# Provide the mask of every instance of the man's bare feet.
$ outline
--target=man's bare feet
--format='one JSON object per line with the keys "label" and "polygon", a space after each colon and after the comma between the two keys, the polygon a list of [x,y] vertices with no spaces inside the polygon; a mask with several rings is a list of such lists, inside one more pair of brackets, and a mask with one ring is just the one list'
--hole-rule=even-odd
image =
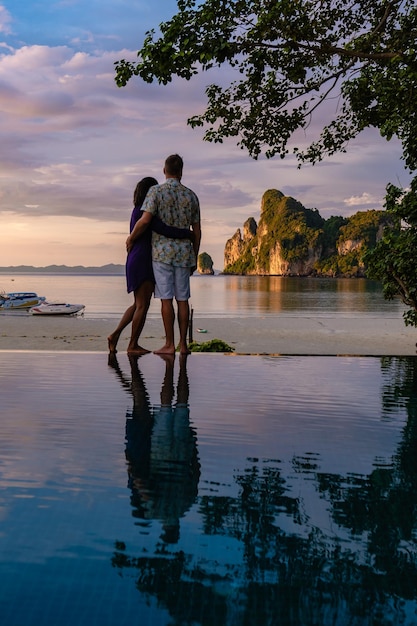
{"label": "man's bare feet", "polygon": [[164,345],[163,347],[158,350],[156,350],[155,349],[154,354],[161,355],[175,355],[175,346]]}
{"label": "man's bare feet", "polygon": [[187,344],[185,343],[181,344],[180,345],[180,354],[183,355],[187,355],[191,354],[191,350],[189,349]]}
{"label": "man's bare feet", "polygon": [[138,345],[139,346],[128,347],[127,350],[128,355],[142,355],[150,353],[151,351]]}

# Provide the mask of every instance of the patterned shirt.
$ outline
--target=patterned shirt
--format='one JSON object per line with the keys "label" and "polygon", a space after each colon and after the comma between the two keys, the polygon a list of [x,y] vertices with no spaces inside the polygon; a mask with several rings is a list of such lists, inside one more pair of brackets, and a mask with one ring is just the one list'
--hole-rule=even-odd
{"label": "patterned shirt", "polygon": [[[179,180],[170,177],[164,183],[150,187],[142,207],[143,210],[157,216],[168,225],[183,228],[189,228],[191,224],[200,223],[200,210],[199,201],[195,193],[190,189],[181,184]],[[184,239],[170,239],[153,231],[152,236],[152,260],[180,267],[192,267],[196,265],[196,260],[192,242]]]}

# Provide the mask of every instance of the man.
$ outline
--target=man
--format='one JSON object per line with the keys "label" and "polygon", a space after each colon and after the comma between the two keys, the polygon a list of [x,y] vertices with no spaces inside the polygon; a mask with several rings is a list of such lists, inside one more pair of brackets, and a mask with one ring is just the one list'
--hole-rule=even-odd
{"label": "man", "polygon": [[144,212],[126,242],[128,251],[133,242],[148,226],[155,214],[168,225],[184,228],[192,227],[193,241],[168,238],[153,232],[152,237],[152,259],[155,278],[155,297],[161,299],[161,311],[166,339],[164,346],[154,353],[159,354],[175,354],[174,330],[175,314],[173,303],[174,296],[177,303],[181,354],[188,354],[187,335],[189,319],[190,276],[196,268],[201,238],[201,224],[199,200],[194,192],[182,184],[183,159],[175,153],[166,159],[164,167],[165,182],[150,189],[142,207]]}

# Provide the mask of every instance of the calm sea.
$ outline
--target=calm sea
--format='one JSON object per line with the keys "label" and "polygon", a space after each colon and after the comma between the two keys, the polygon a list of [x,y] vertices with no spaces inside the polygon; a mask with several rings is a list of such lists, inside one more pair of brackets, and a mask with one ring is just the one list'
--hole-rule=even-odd
{"label": "calm sea", "polygon": [[[401,318],[404,308],[399,300],[387,301],[383,298],[381,286],[375,282],[363,279],[330,279],[215,275],[211,276],[194,275],[191,279],[191,304],[195,312],[201,317],[251,317],[276,315],[285,316],[327,316],[336,314],[342,317],[375,316]],[[118,318],[132,301],[132,296],[127,294],[124,276],[18,274],[0,274],[0,291],[34,291],[52,301],[84,304],[86,308],[84,315],[89,318],[100,319]],[[150,306],[149,317],[160,317],[159,301],[155,300]]]}

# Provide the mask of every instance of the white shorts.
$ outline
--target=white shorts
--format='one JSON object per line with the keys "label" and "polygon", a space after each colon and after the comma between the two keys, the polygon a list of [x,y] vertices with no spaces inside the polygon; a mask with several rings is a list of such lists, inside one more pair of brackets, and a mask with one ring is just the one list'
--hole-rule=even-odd
{"label": "white shorts", "polygon": [[187,301],[190,297],[190,267],[182,267],[174,266],[159,262],[153,260],[153,268],[155,280],[155,297],[161,299],[167,300],[175,298],[178,301]]}

